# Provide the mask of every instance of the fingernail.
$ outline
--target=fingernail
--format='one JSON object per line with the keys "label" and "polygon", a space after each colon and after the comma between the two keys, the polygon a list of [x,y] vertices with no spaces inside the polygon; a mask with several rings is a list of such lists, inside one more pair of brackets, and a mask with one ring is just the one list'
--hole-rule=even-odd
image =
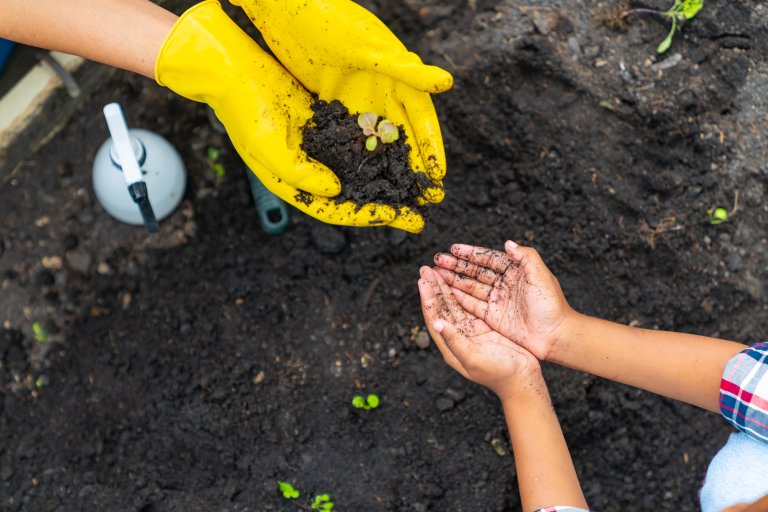
{"label": "fingernail", "polygon": [[518,244],[510,240],[509,239],[506,243],[507,245],[510,249],[514,249],[519,246],[518,245]]}
{"label": "fingernail", "polygon": [[438,263],[439,258],[444,254],[442,253],[436,253],[433,258],[435,263]]}
{"label": "fingernail", "polygon": [[433,324],[433,325],[434,330],[440,333],[442,332],[445,326],[444,322],[440,320],[436,320]]}

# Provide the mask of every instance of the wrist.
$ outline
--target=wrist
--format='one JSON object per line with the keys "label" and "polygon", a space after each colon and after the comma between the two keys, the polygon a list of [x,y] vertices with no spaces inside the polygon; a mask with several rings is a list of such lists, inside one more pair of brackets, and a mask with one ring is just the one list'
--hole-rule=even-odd
{"label": "wrist", "polygon": [[524,372],[517,372],[495,391],[505,409],[508,407],[516,407],[520,404],[525,403],[537,402],[543,400],[550,402],[548,390],[538,361]]}
{"label": "wrist", "polygon": [[570,308],[565,314],[556,334],[550,350],[545,358],[546,361],[561,364],[566,363],[568,359],[567,355],[574,344],[579,342],[579,339],[583,338],[587,323],[591,320],[591,317],[582,314]]}

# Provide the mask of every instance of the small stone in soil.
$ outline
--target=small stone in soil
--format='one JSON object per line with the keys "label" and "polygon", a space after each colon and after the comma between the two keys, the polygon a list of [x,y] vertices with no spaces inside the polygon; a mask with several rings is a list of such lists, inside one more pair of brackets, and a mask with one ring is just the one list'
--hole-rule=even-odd
{"label": "small stone in soil", "polygon": [[454,408],[455,403],[452,399],[444,397],[437,398],[436,405],[440,412],[445,412],[450,410]]}
{"label": "small stone in soil", "polygon": [[430,345],[431,339],[428,333],[424,331],[419,331],[417,335],[416,335],[414,339],[415,343],[419,348],[423,350],[428,349]]}

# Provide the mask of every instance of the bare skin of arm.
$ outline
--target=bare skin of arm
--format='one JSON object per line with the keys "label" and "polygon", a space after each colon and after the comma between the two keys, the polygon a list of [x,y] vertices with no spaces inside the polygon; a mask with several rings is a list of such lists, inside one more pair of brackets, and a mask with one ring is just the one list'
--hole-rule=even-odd
{"label": "bare skin of arm", "polygon": [[78,55],[88,59],[135,72],[154,79],[154,68],[159,50],[177,19],[176,15],[147,0],[37,0],[33,2],[26,0],[1,0],[0,5],[0,37],[29,45]]}
{"label": "bare skin of arm", "polygon": [[500,333],[533,353],[536,357],[689,403],[714,412],[719,412],[719,385],[726,362],[745,347],[740,343],[702,336],[629,327],[580,314],[569,306],[558,283],[535,250],[507,241],[504,252],[460,244],[452,246],[450,254],[438,254],[435,258],[439,273],[452,290],[461,305]]}
{"label": "bare skin of arm", "polygon": [[527,511],[558,505],[587,508],[570,455],[557,418],[537,359],[529,352],[493,330],[483,321],[461,307],[440,275],[427,267],[422,267],[419,288],[425,320],[432,337],[447,363],[463,376],[494,391],[502,402],[514,453],[523,510]]}

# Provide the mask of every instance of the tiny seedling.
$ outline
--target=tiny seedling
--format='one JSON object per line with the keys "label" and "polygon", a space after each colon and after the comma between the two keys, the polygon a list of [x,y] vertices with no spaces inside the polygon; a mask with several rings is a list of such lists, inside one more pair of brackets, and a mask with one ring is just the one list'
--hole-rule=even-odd
{"label": "tiny seedling", "polygon": [[662,54],[666,52],[671,45],[674,34],[685,22],[696,16],[703,6],[703,0],[675,0],[673,6],[666,11],[648,8],[636,8],[625,11],[620,16],[622,19],[634,14],[651,14],[671,19],[671,28],[666,38],[661,42],[657,48],[657,53]]}
{"label": "tiny seedling", "polygon": [[710,225],[717,225],[721,224],[725,222],[729,219],[730,215],[726,208],[718,207],[719,208],[709,209],[707,211]]}
{"label": "tiny seedling", "polygon": [[364,134],[367,138],[365,144],[367,151],[374,151],[378,145],[379,140],[385,144],[392,143],[399,139],[399,130],[393,123],[387,119],[378,120],[378,116],[375,113],[369,112],[358,115],[358,124],[362,129]]}
{"label": "tiny seedling", "polygon": [[295,499],[300,496],[300,492],[296,489],[289,483],[284,481],[277,481],[278,485],[281,492],[284,498],[289,499]]}
{"label": "tiny seedling", "polygon": [[374,394],[370,394],[365,398],[360,395],[354,396],[352,402],[353,407],[360,409],[369,410],[377,408],[380,404],[380,400],[378,396]]}
{"label": "tiny seedling", "polygon": [[33,322],[32,327],[33,333],[37,342],[44,343],[48,341],[48,336],[43,326],[38,322]]}
{"label": "tiny seedling", "polygon": [[330,499],[330,495],[326,493],[315,496],[313,501],[311,505],[312,510],[315,510],[323,512],[329,512],[333,510],[334,504]]}
{"label": "tiny seedling", "polygon": [[226,171],[223,165],[219,160],[221,155],[220,149],[213,147],[208,147],[207,152],[207,160],[210,167],[213,171],[216,179],[219,180],[223,178],[226,175]]}

